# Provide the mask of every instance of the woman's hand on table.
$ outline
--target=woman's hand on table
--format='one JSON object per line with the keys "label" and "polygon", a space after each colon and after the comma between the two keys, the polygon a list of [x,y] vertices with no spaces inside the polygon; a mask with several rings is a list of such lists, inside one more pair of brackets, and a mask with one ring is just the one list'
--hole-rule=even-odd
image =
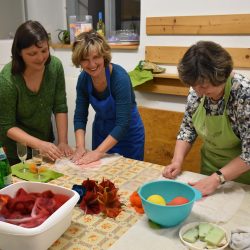
{"label": "woman's hand on table", "polygon": [[87,151],[85,148],[81,147],[77,147],[73,154],[71,155],[70,160],[75,163],[88,152]]}
{"label": "woman's hand on table", "polygon": [[58,146],[59,149],[64,156],[67,157],[71,156],[73,153],[73,151],[71,147],[66,143],[59,143]]}
{"label": "woman's hand on table", "polygon": [[40,150],[41,154],[53,161],[55,161],[57,159],[62,157],[63,155],[59,148],[54,144],[49,142],[43,141],[42,142],[40,145],[38,149]]}
{"label": "woman's hand on table", "polygon": [[217,178],[216,174],[211,174],[213,175],[204,178],[196,182],[189,182],[188,184],[199,190],[202,194],[202,196],[206,196],[212,194],[217,188],[220,184],[218,177]]}
{"label": "woman's hand on table", "polygon": [[100,160],[105,154],[105,153],[95,150],[91,151],[90,151],[83,155],[80,159],[75,162],[77,165],[88,164],[93,162],[96,161]]}
{"label": "woman's hand on table", "polygon": [[162,173],[163,176],[167,178],[172,179],[176,178],[177,175],[181,173],[181,164],[177,163],[178,162],[174,162],[170,164],[165,167]]}

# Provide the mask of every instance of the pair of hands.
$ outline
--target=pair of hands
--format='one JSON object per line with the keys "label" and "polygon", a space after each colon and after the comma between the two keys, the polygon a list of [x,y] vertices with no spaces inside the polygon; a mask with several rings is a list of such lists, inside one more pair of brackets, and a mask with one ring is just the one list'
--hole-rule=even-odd
{"label": "pair of hands", "polygon": [[[189,182],[188,184],[199,190],[202,194],[202,196],[206,196],[213,193],[217,188],[220,184],[216,174],[211,174],[213,175],[204,178],[196,182]],[[181,164],[174,162],[164,168],[163,173],[162,173],[164,177],[171,179],[173,179],[177,177],[181,172]]]}
{"label": "pair of hands", "polygon": [[59,143],[57,147],[55,144],[49,142],[43,141],[40,145],[39,149],[42,154],[46,157],[53,161],[54,161],[57,159],[64,157],[68,157],[73,154],[73,151],[69,145],[65,143]]}
{"label": "pair of hands", "polygon": [[104,155],[105,153],[100,152],[96,150],[90,151],[85,150],[87,149],[81,148],[77,148],[73,155],[72,155],[70,159],[77,165],[88,164],[92,162],[100,160]]}
{"label": "pair of hands", "polygon": [[77,148],[75,152],[72,149],[68,144],[64,143],[59,143],[57,147],[55,144],[49,142],[43,141],[41,144],[39,149],[43,155],[53,161],[60,158],[65,157],[70,157],[71,161],[78,165],[87,164],[96,161],[100,159],[104,156],[104,153],[102,153],[96,150],[90,151],[88,151],[83,148]]}

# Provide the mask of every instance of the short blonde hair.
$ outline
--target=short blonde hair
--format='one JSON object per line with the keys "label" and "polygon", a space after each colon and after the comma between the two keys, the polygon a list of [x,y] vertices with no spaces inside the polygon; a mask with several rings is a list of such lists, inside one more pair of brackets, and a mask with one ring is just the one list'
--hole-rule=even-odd
{"label": "short blonde hair", "polygon": [[84,32],[80,34],[76,37],[76,41],[73,43],[72,52],[72,60],[73,64],[77,67],[80,67],[80,63],[87,57],[88,57],[91,52],[95,50],[97,50],[98,54],[104,58],[104,63],[105,67],[108,66],[111,61],[111,49],[107,42],[105,38],[96,32],[96,31],[93,30],[88,32]]}

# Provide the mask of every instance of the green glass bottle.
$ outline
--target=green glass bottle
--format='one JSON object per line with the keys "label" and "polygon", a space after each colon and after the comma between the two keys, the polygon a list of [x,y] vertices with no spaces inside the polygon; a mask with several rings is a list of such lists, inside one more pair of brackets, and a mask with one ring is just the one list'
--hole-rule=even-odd
{"label": "green glass bottle", "polygon": [[99,12],[98,15],[97,30],[97,31],[100,35],[105,36],[105,24],[104,24],[102,16],[102,12]]}
{"label": "green glass bottle", "polygon": [[9,185],[12,183],[12,174],[10,165],[4,150],[2,146],[0,144],[0,189]]}

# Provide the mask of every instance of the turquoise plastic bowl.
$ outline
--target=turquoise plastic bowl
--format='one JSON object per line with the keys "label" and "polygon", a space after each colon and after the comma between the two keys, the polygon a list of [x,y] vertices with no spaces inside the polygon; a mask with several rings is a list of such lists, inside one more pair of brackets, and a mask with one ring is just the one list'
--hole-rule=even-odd
{"label": "turquoise plastic bowl", "polygon": [[[172,180],[158,180],[156,181],[152,181],[144,184],[140,187],[138,192],[141,199],[142,203],[145,213],[150,220],[164,227],[172,227],[177,225],[184,221],[189,215],[192,209],[193,205],[195,201],[200,199],[202,196],[201,192],[195,189],[191,186],[183,183]],[[174,198],[178,196],[182,196],[188,199],[189,201],[188,203],[181,205],[172,206],[160,205],[147,201],[148,197],[156,194],[161,195],[168,203]]]}

